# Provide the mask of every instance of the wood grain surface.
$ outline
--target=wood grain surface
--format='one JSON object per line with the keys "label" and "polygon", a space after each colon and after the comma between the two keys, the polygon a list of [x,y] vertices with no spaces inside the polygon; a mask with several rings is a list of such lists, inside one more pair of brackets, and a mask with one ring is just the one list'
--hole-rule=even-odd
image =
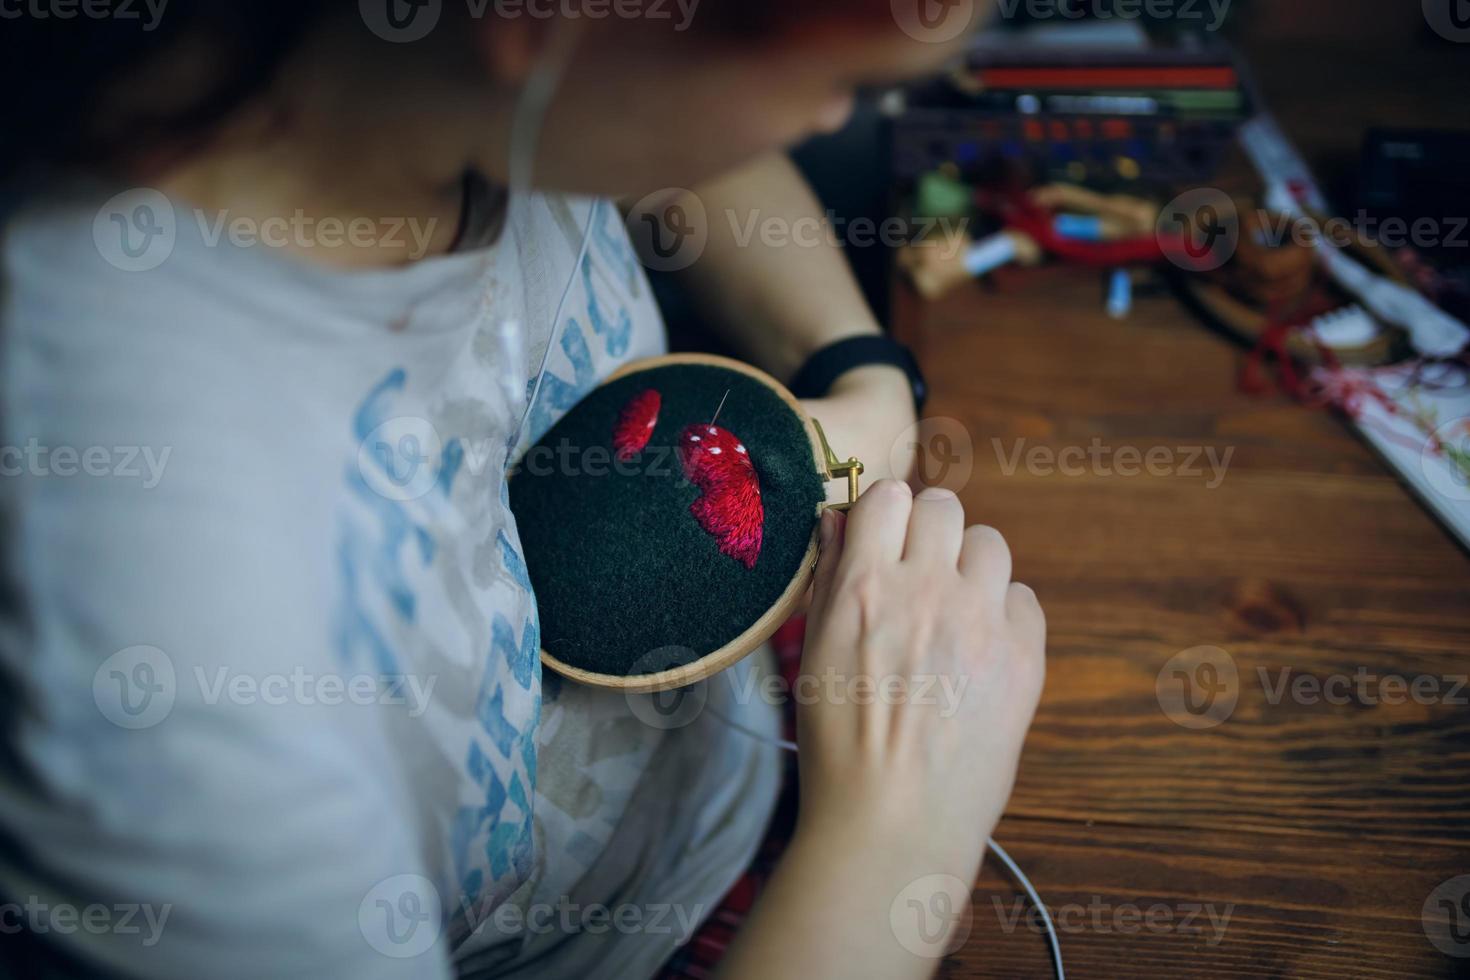
{"label": "wood grain surface", "polygon": [[[1108,320],[1097,275],[1067,267],[1011,272],[927,305],[900,288],[895,329],[916,349],[934,390],[927,416],[952,419],[971,439],[974,469],[961,494],[970,519],[1000,527],[1014,547],[1016,577],[1036,588],[1050,619],[1048,684],[1008,813],[996,835],[1030,874],[1048,906],[1069,916],[1062,940],[1071,978],[1470,977],[1470,941],[1453,958],[1430,945],[1421,912],[1438,885],[1470,871],[1470,687],[1456,687],[1470,671],[1470,559],[1339,419],[1274,396],[1249,396],[1236,387],[1241,350],[1197,324],[1169,294],[1140,297],[1128,321]],[[1366,124],[1463,125],[1469,48],[1425,43],[1416,4],[1255,3],[1244,44],[1283,123],[1324,170],[1353,151]],[[975,892],[969,938],[939,971],[950,977],[1049,977],[1046,945],[1008,880],[988,861]],[[1217,726],[1192,730],[1173,722],[1160,705],[1160,673],[1177,653],[1207,644],[1225,651],[1236,669],[1234,710]],[[1105,449],[1168,450],[1172,470],[1128,477],[1092,464],[1071,476],[1044,464],[1051,454],[1097,442]],[[1398,701],[1391,676],[1435,695]],[[1337,676],[1336,701],[1310,696],[1316,684]],[[1208,450],[1230,462],[1217,481],[1204,460]],[[1205,911],[1230,918],[1217,936]],[[1193,449],[1202,474],[1183,472]],[[1152,926],[1137,919],[1156,905]]]}
{"label": "wood grain surface", "polygon": [[[1081,928],[1063,939],[1074,977],[1440,977],[1470,966],[1436,952],[1420,926],[1420,909],[1435,886],[1470,869],[1470,685],[1470,560],[1339,420],[1275,396],[1249,397],[1235,387],[1239,351],[1189,320],[1171,296],[1146,297],[1123,324],[1102,315],[1096,279],[1071,269],[1048,269],[1019,275],[995,293],[977,285],[930,307],[907,301],[904,316],[935,391],[927,416],[952,419],[972,436],[974,471],[962,493],[969,517],[1001,528],[1014,547],[1016,577],[1036,588],[1049,617],[1049,682],[999,840],[1012,846],[1050,905],[1211,903],[1236,909],[1222,941],[1212,945],[1186,935]],[[1207,644],[1225,651],[1237,669],[1234,712],[1211,729],[1181,728],[1160,708],[1159,674],[1177,653]],[[945,971],[952,976],[1045,976],[1045,943],[1025,929],[1007,933],[990,902],[1012,892],[988,871],[976,895],[975,930]],[[1175,472],[1119,476],[1109,461],[1123,448],[1167,450]],[[1095,440],[1112,455],[1072,476],[1044,464],[1067,447],[1091,448]],[[1211,472],[1205,451],[1229,466]]]}

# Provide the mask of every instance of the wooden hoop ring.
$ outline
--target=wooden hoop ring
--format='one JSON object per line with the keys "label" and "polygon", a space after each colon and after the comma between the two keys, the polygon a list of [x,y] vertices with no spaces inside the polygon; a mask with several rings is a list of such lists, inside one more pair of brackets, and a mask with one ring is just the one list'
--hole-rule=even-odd
{"label": "wooden hoop ring", "polygon": [[[563,663],[543,648],[540,652],[541,664],[566,678],[588,686],[619,690],[629,694],[669,690],[690,685],[727,669],[765,643],[794,612],[811,583],[818,551],[818,530],[814,529],[807,549],[794,576],[776,602],[750,627],[730,642],[691,663],[653,674],[624,676],[597,673]],[[696,353],[683,353],[642,359],[625,364],[606,379],[603,384],[634,374],[658,368],[681,365],[699,365],[723,368],[741,373],[763,384],[781,398],[802,422],[812,448],[814,464],[819,474],[823,472],[824,458],[820,441],[809,417],[797,399],[773,377],[745,363],[715,355]]]}

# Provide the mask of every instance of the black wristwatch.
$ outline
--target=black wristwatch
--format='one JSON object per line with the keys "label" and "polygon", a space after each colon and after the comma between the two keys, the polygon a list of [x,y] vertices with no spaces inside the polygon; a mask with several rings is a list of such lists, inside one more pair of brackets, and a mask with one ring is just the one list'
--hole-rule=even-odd
{"label": "black wristwatch", "polygon": [[890,365],[900,368],[909,378],[916,411],[921,416],[928,392],[927,384],[911,351],[906,347],[884,335],[863,335],[836,341],[812,355],[797,373],[790,386],[792,393],[801,398],[817,398],[825,396],[840,376],[856,368],[872,365]]}

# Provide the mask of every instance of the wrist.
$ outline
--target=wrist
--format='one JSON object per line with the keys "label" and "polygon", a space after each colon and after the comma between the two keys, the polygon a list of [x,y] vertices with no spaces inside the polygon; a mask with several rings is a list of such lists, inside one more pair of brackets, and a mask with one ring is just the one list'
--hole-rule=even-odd
{"label": "wrist", "polygon": [[991,828],[982,827],[960,833],[927,826],[924,814],[915,814],[911,806],[891,806],[881,802],[871,806],[859,804],[821,810],[802,809],[790,846],[790,853],[800,855],[802,863],[814,868],[827,867],[860,858],[871,881],[894,883],[896,892],[916,877],[933,874],[945,874],[973,881],[981,863]]}
{"label": "wrist", "polygon": [[872,364],[852,369],[838,377],[830,387],[828,398],[851,399],[882,413],[883,417],[890,420],[904,419],[904,425],[913,421],[916,415],[910,378],[902,369],[894,365]]}
{"label": "wrist", "polygon": [[909,349],[882,334],[852,336],[831,342],[810,356],[791,380],[789,388],[800,398],[828,398],[839,393],[861,390],[865,398],[884,398],[886,394],[906,393],[910,409],[904,413],[912,421],[927,396],[927,387],[918,363]]}

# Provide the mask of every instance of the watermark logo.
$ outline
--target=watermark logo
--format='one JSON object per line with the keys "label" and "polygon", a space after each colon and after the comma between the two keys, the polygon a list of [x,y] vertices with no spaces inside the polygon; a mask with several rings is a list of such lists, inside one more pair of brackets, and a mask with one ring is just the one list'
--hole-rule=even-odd
{"label": "watermark logo", "polygon": [[435,886],[425,877],[414,874],[402,874],[381,881],[364,896],[357,911],[360,932],[372,948],[383,955],[398,959],[406,959],[420,956],[434,946],[441,934],[443,923],[441,898]]}
{"label": "watermark logo", "polygon": [[1452,957],[1470,958],[1470,875],[1462,875],[1445,881],[1433,890],[1424,903],[1421,914],[1421,922],[1427,938],[1438,950]]}
{"label": "watermark logo", "polygon": [[1215,188],[1198,188],[1181,194],[1164,206],[1160,213],[1156,227],[1157,238],[1166,258],[1178,267],[1191,272],[1213,271],[1225,265],[1236,253],[1240,238],[1240,222],[1234,202],[1229,195]]}
{"label": "watermark logo", "polygon": [[173,907],[168,903],[156,906],[148,903],[119,903],[110,905],[96,903],[80,906],[68,903],[49,903],[32,894],[23,902],[12,901],[0,903],[0,935],[15,935],[24,931],[37,936],[52,934],[64,935],[85,934],[139,937],[137,941],[142,948],[151,948],[157,945]]}
{"label": "watermark logo", "polygon": [[[1235,907],[1232,902],[1220,907],[1210,903],[1187,902],[1175,904],[1155,902],[1146,906],[1137,902],[1112,902],[1094,894],[1087,903],[1069,903],[1047,909],[1058,933],[1066,935],[1082,933],[1136,935],[1165,935],[1204,936],[1206,945],[1214,948],[1223,942]],[[1018,897],[1007,906],[999,896],[991,896],[992,905],[1003,933],[1012,934],[1022,923],[1034,933],[1043,934],[1046,926],[1040,910]]]}
{"label": "watermark logo", "polygon": [[274,215],[261,218],[232,214],[226,209],[209,214],[201,208],[193,210],[193,218],[205,247],[216,248],[224,241],[237,248],[263,247],[277,249],[315,250],[354,249],[394,249],[415,261],[427,254],[438,222],[437,218],[397,217],[376,218],[360,215],[346,219],[334,216],[317,218],[298,208],[289,215]]}
{"label": "watermark logo", "polygon": [[738,680],[730,671],[717,675],[715,680],[729,680],[732,703],[746,705],[759,701],[777,706],[792,702],[800,706],[819,704],[904,705],[936,709],[940,718],[949,719],[963,708],[965,695],[972,679],[969,674],[901,673],[878,674],[841,672],[830,666],[820,672],[802,671],[791,682],[777,672],[758,676],[752,672]]}
{"label": "watermark logo", "polygon": [[1072,445],[1058,449],[1044,444],[1027,447],[1027,440],[1018,438],[1008,450],[1000,438],[992,438],[992,445],[1003,476],[1010,477],[1022,470],[1032,476],[1048,477],[1054,475],[1069,477],[1087,476],[1132,478],[1143,475],[1158,478],[1172,477],[1202,479],[1206,489],[1213,490],[1222,485],[1234,453],[1234,447],[1227,447],[1223,453],[1212,446],[1153,446],[1146,449],[1129,445],[1115,447],[1104,444],[1101,438],[1094,437],[1088,446]]}
{"label": "watermark logo", "polygon": [[1208,32],[1218,32],[1226,23],[1233,0],[1123,0],[999,0],[1001,18],[1012,20],[1023,12],[1029,21],[1076,21],[1087,19],[1098,21],[1149,19],[1159,21],[1176,21],[1196,25]]}
{"label": "watermark logo", "polygon": [[1324,703],[1336,706],[1354,705],[1359,707],[1394,706],[1408,704],[1470,706],[1470,678],[1465,675],[1427,675],[1379,674],[1360,665],[1353,674],[1335,673],[1322,677],[1306,673],[1296,673],[1290,666],[1273,671],[1263,667],[1257,667],[1257,676],[1267,703],[1275,707],[1288,699],[1294,704],[1308,706]]}
{"label": "watermark logo", "polygon": [[435,427],[426,419],[410,416],[400,416],[388,420],[377,426],[359,443],[357,458],[359,471],[370,490],[389,500],[405,502],[421,498],[432,490],[438,478],[443,454],[443,442]]}
{"label": "watermark logo", "polygon": [[504,937],[599,935],[612,932],[625,935],[672,936],[676,946],[684,946],[703,920],[706,907],[702,904],[654,903],[644,904],[622,903],[608,905],[600,903],[580,904],[563,895],[554,902],[537,902],[524,905],[509,901],[499,904],[488,916],[478,912],[467,899],[460,899],[464,917],[472,932],[482,935],[492,933]]}
{"label": "watermark logo", "polygon": [[68,479],[79,476],[137,480],[146,491],[159,486],[172,452],[172,447],[165,446],[158,450],[150,446],[110,446],[94,445],[83,447],[69,445],[49,446],[32,437],[23,445],[0,445],[0,476]]}
{"label": "watermark logo", "polygon": [[700,198],[691,191],[681,188],[666,188],[644,196],[628,211],[627,226],[631,238],[645,266],[653,271],[666,272],[680,271],[693,265],[703,254],[708,244],[709,234],[708,214]]}
{"label": "watermark logo", "polygon": [[[662,731],[677,730],[692,724],[702,713],[708,701],[708,681],[702,680],[690,685],[645,693],[627,693],[625,697],[629,709],[634,716],[651,728]],[[636,659],[628,676],[645,676],[659,673],[692,663],[699,658],[691,648],[676,646],[665,646],[653,650]]]}
{"label": "watermark logo", "polygon": [[1239,677],[1235,662],[1228,652],[1218,647],[1205,645],[1183,651],[1170,658],[1156,676],[1156,696],[1161,709],[1168,718],[1184,728],[1199,730],[1214,728],[1230,718],[1238,702],[1240,691]]}
{"label": "watermark logo", "polygon": [[1446,422],[1437,428],[1432,439],[1427,440],[1421,454],[1421,469],[1426,480],[1434,491],[1453,501],[1470,501],[1470,415]]}
{"label": "watermark logo", "polygon": [[393,43],[409,43],[423,39],[437,26],[442,13],[442,0],[359,0],[359,11],[364,23],[372,33],[383,40]]}
{"label": "watermark logo", "polygon": [[27,17],[37,20],[71,20],[81,18],[96,20],[139,21],[143,32],[150,33],[159,26],[169,0],[10,0],[10,2],[0,2],[0,21]]}
{"label": "watermark logo", "polygon": [[916,478],[926,488],[940,487],[958,493],[968,485],[974,470],[974,446],[968,429],[956,419],[945,417],[922,418],[905,430],[894,443],[890,451],[890,472],[903,473],[912,464]]}
{"label": "watermark logo", "polygon": [[1378,218],[1362,208],[1351,217],[1336,216],[1320,221],[1312,216],[1271,210],[1262,208],[1244,217],[1253,217],[1253,222],[1246,222],[1259,245],[1277,249],[1289,243],[1302,248],[1315,248],[1327,244],[1343,249],[1352,249],[1361,241],[1373,241],[1383,248],[1395,250],[1411,247],[1425,251],[1441,249],[1470,247],[1466,232],[1470,225],[1470,218],[1461,216],[1419,217],[1412,221],[1397,217]]}
{"label": "watermark logo", "polygon": [[177,239],[177,222],[172,203],[160,191],[149,188],[134,188],[116,195],[103,204],[94,218],[93,227],[94,244],[102,258],[111,265],[125,272],[145,272],[157,268],[172,254]]}
{"label": "watermark logo", "polygon": [[926,43],[948,43],[977,26],[977,6],[974,0],[891,0],[891,10],[896,23],[912,39]]}
{"label": "watermark logo", "polygon": [[1423,13],[1430,27],[1444,39],[1457,43],[1470,43],[1470,0],[1422,0]]}
{"label": "watermark logo", "polygon": [[177,693],[175,669],[171,659],[159,648],[145,644],[126,648],[111,655],[95,671],[93,681],[93,697],[98,709],[107,720],[124,729],[136,730],[150,728],[162,722],[171,712]]}
{"label": "watermark logo", "polygon": [[970,884],[952,875],[933,874],[916,879],[903,889],[891,903],[889,913],[890,928],[901,946],[915,956],[926,959],[941,959],[960,949],[969,937],[973,924]]}

